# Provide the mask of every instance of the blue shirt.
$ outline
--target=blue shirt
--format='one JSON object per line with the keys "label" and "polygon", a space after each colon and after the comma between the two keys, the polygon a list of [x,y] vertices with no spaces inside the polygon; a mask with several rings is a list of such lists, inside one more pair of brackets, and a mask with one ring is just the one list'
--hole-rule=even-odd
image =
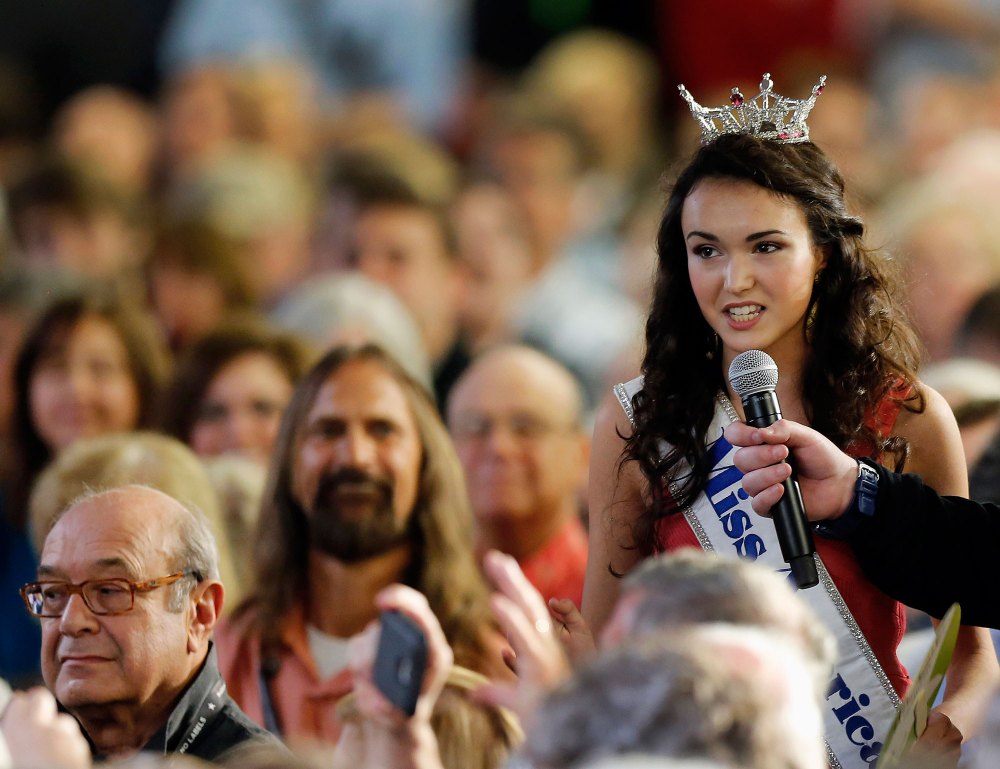
{"label": "blue shirt", "polygon": [[326,95],[336,101],[360,92],[395,92],[416,128],[432,133],[444,127],[458,91],[469,45],[467,4],[461,0],[227,0],[178,0],[165,30],[159,58],[163,72],[169,76],[197,64],[223,60],[233,61],[290,57],[303,62],[314,71]]}
{"label": "blue shirt", "polygon": [[40,682],[40,655],[41,637],[39,621],[28,613],[19,592],[21,585],[36,578],[37,560],[26,530],[15,529],[8,521],[0,507],[0,677],[5,678],[17,689]]}

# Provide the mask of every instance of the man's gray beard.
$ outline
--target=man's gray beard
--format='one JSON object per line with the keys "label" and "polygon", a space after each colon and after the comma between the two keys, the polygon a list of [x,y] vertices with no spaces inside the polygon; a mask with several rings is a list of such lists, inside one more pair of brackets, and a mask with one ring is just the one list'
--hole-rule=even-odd
{"label": "man's gray beard", "polygon": [[[311,547],[344,562],[354,563],[366,560],[385,553],[410,541],[410,532],[408,524],[397,522],[393,505],[394,490],[390,483],[379,482],[380,494],[372,501],[370,510],[360,519],[344,520],[331,493],[342,473],[332,479],[324,479],[317,491],[312,507],[307,516],[309,527],[309,541]],[[351,480],[358,480],[357,476],[351,475]]]}

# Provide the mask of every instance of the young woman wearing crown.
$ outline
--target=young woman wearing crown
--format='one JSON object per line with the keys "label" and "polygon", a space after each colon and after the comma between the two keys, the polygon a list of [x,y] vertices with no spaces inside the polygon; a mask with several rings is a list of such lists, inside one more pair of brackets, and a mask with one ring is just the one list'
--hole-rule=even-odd
{"label": "young woman wearing crown", "polygon": [[[777,396],[784,416],[817,428],[847,450],[919,474],[941,494],[967,495],[967,474],[957,426],[943,398],[917,380],[918,342],[893,301],[895,287],[884,257],[862,245],[863,224],[845,210],[843,178],[809,137],[805,119],[825,84],[822,79],[807,99],[793,100],[774,94],[767,74],[759,95],[748,101],[734,88],[731,105],[707,110],[680,87],[702,129],[704,142],[673,186],[659,229],[655,292],[647,322],[642,377],[617,387],[601,408],[596,421],[590,476],[590,555],[582,612],[596,635],[608,618],[617,594],[618,577],[652,553],[694,545],[784,568],[772,522],[755,515],[741,488],[720,428],[745,414],[725,375],[734,357],[750,348],[766,351],[778,366]],[[867,582],[846,542],[815,536],[820,584],[800,592],[836,635],[840,654],[823,707],[828,751],[832,766],[865,767],[874,762],[910,678],[895,654],[905,628],[904,608]],[[962,736],[967,738],[1000,673],[987,631],[963,626],[949,672],[946,692],[920,745],[955,765]]]}

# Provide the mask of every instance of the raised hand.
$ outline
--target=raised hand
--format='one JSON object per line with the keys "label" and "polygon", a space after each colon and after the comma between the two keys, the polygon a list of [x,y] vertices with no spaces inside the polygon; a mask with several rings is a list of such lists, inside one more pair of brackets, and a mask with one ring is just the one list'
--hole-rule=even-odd
{"label": "raised hand", "polygon": [[396,584],[383,589],[376,595],[376,605],[381,610],[396,610],[408,616],[419,626],[425,637],[427,646],[427,665],[414,715],[409,717],[393,705],[377,688],[373,679],[373,670],[381,629],[378,621],[373,622],[360,634],[352,638],[349,645],[349,662],[353,675],[353,687],[359,719],[354,719],[346,725],[334,756],[333,765],[339,769],[373,769],[390,766],[400,769],[441,769],[437,740],[431,727],[431,715],[453,664],[453,652],[424,595],[407,586]]}
{"label": "raised hand", "polygon": [[540,699],[554,686],[561,682],[570,672],[569,660],[557,635],[553,618],[542,597],[526,578],[514,558],[491,549],[484,558],[484,570],[497,589],[491,597],[491,606],[516,655],[517,682],[513,684],[498,682],[492,683],[477,691],[477,698],[485,702],[510,708],[520,717],[523,723],[528,723]]}

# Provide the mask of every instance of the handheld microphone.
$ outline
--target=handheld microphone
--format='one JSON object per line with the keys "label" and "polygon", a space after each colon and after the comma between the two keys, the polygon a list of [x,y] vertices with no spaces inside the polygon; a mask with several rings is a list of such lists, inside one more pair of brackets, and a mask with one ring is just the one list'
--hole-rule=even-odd
{"label": "handheld microphone", "polygon": [[[815,550],[799,486],[793,469],[792,476],[783,482],[784,493],[771,512],[783,559],[788,563],[796,583],[801,590],[818,584],[817,569],[813,555]],[[741,398],[747,424],[756,427],[767,427],[782,418],[775,390],[778,379],[778,369],[773,359],[761,350],[750,350],[737,355],[729,367],[729,380],[735,393]]]}

